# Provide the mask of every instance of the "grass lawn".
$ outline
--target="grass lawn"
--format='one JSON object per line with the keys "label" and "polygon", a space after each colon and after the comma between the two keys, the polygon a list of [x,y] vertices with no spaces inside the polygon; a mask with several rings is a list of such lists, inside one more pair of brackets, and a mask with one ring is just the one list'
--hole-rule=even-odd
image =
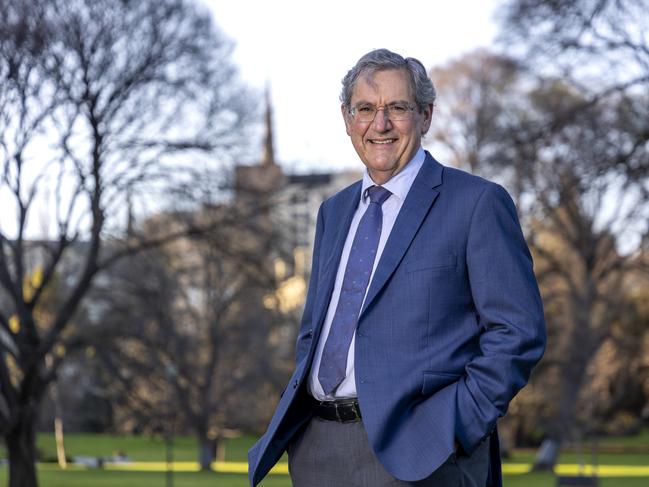
{"label": "grass lawn", "polygon": [[[100,471],[96,470],[77,471],[43,470],[39,469],[39,487],[120,487],[124,486],[137,487],[166,487],[165,473]],[[249,487],[247,476],[209,473],[201,472],[197,473],[176,473],[173,477],[173,487]],[[261,485],[265,487],[290,487],[288,476],[273,476]],[[0,468],[0,485],[6,485],[7,468]]]}
{"label": "grass lawn", "polygon": [[[41,463],[38,467],[40,487],[120,487],[128,484],[139,487],[162,487],[167,485],[165,472],[154,472],[70,469],[62,471],[54,464]],[[120,449],[132,460],[146,462],[165,461],[165,442],[160,438],[101,435],[66,435],[66,455],[71,458],[76,455],[110,457]],[[248,487],[247,475],[213,473],[209,472],[176,472],[173,476],[173,487]],[[553,487],[556,483],[553,474],[530,473],[506,475],[504,481],[505,487]],[[597,455],[598,464],[649,466],[649,454],[635,453],[609,453]],[[238,462],[245,461],[247,450],[255,439],[249,437],[243,437],[227,441],[225,453],[225,461]],[[174,461],[196,461],[198,449],[194,438],[174,438]],[[600,478],[600,487],[648,487],[649,477]],[[649,430],[645,430],[640,436],[627,438],[610,438],[601,443],[618,446],[630,445],[637,446],[649,445]],[[55,460],[55,451],[53,435],[43,434],[38,437],[38,448],[43,460]],[[288,475],[270,475],[260,486],[264,487],[291,487]],[[506,463],[531,463],[535,452],[529,450],[518,450]],[[560,459],[560,463],[579,463],[583,456],[573,453],[564,453]],[[0,469],[0,485],[6,485],[8,468],[3,465]],[[587,453],[582,459],[590,462],[590,457]]]}
{"label": "grass lawn", "polygon": [[[591,463],[611,465],[626,465],[649,466],[649,454],[644,453],[612,453],[598,454],[593,458],[589,452],[584,452],[583,454],[573,453],[561,453],[559,459],[559,463],[577,464],[584,463]],[[531,464],[535,456],[535,452],[530,450],[515,451],[511,458],[504,460],[505,462],[514,463],[526,463]],[[649,478],[646,485],[649,486]]]}
{"label": "grass lawn", "polygon": [[[65,436],[66,457],[81,456],[110,457],[119,450],[126,454],[132,461],[164,461],[166,457],[166,444],[162,437],[131,436],[127,435],[71,434]],[[197,461],[198,455],[198,446],[196,440],[192,437],[173,437],[173,457],[175,461]],[[247,451],[255,440],[251,437],[242,437],[227,440],[225,447],[225,461],[247,461]],[[43,461],[56,461],[56,448],[53,434],[39,434],[37,441],[37,448]]]}
{"label": "grass lawn", "polygon": [[[84,471],[64,471],[40,468],[39,473],[40,487],[118,487],[126,485],[141,487],[162,487],[166,485],[165,475],[161,473],[133,472],[123,472],[92,470]],[[236,475],[205,473],[175,473],[173,479],[173,487],[248,487],[246,475]],[[504,487],[553,487],[556,483],[552,474],[525,474],[508,476],[504,478]],[[646,487],[649,483],[649,478],[608,478],[600,479],[600,487]],[[268,477],[262,482],[261,487],[292,487],[287,475],[274,475]],[[0,484],[6,485],[7,468],[0,468]]]}

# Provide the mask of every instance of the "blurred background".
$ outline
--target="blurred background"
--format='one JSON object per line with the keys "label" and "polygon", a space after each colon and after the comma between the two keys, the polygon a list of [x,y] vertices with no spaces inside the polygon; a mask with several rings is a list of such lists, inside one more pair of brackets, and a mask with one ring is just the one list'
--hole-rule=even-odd
{"label": "blurred background", "polygon": [[[362,167],[344,131],[338,98],[342,76],[369,50],[382,47],[422,60],[439,92],[432,125],[423,145],[440,161],[504,184],[517,204],[543,296],[549,339],[546,355],[499,425],[510,485],[554,485],[556,474],[566,461],[591,478],[600,464],[633,465],[631,480],[602,473],[612,487],[649,484],[649,3],[645,0],[527,0],[432,2],[229,2],[218,0],[0,0],[0,431],[4,439],[0,477],[13,487],[94,485],[89,477],[56,477],[71,464],[97,467],[141,460],[162,461],[166,477],[138,478],[141,485],[245,485],[245,475],[197,478],[170,475],[177,460],[193,462],[187,470],[223,470],[245,460],[245,449],[263,432],[293,366],[293,349],[308,282],[316,212],[321,201],[361,177]],[[280,474],[262,485],[289,485],[288,477]]]}

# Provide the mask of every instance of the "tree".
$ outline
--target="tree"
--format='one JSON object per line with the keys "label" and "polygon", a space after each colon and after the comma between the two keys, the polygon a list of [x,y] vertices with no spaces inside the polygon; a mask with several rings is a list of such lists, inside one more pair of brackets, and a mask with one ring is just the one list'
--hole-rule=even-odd
{"label": "tree", "polygon": [[[281,318],[263,306],[264,300],[276,287],[272,264],[275,242],[272,234],[242,218],[236,218],[239,223],[177,241],[133,259],[125,260],[111,275],[111,282],[96,293],[95,302],[105,310],[97,319],[94,336],[97,360],[112,379],[109,392],[126,406],[127,412],[142,429],[189,431],[197,437],[200,448],[199,458],[202,469],[209,470],[215,458],[215,448],[227,429],[254,429],[267,418],[261,416],[267,409],[264,398],[271,399],[282,381],[281,363],[268,338],[274,331],[273,322]],[[156,222],[148,225],[150,233],[157,227],[182,224],[186,218],[215,219],[221,221],[237,209],[230,207],[217,207],[192,216],[182,214],[159,216]],[[253,405],[241,398],[254,396],[258,398]]]}
{"label": "tree", "polygon": [[[528,66],[541,76],[562,80],[553,97],[556,114],[544,125],[549,133],[560,134],[560,138],[545,138],[557,158],[567,142],[579,157],[569,158],[564,166],[547,179],[544,194],[562,198],[564,212],[555,211],[553,222],[569,242],[570,247],[582,257],[578,266],[568,270],[562,262],[555,259],[551,267],[555,275],[560,264],[566,283],[573,286],[573,305],[578,323],[589,325],[587,330],[596,332],[573,337],[574,348],[568,348],[565,353],[576,353],[571,369],[578,369],[584,365],[586,352],[595,353],[622,319],[624,310],[620,284],[634,268],[646,271],[646,262],[635,254],[646,251],[649,229],[646,223],[649,191],[647,145],[649,126],[646,110],[649,93],[649,41],[646,35],[647,0],[554,1],[510,0],[502,7],[503,36],[510,54],[526,60]],[[559,442],[565,439],[575,415],[574,410],[561,421],[555,421],[571,406],[564,404],[551,422],[550,436]],[[568,370],[574,388],[579,388],[587,374],[575,370]],[[608,315],[608,324],[602,328],[597,323],[597,313]],[[577,134],[582,125],[596,138]],[[571,393],[566,391],[560,402],[571,401]],[[613,279],[606,290],[599,285],[607,279]],[[581,280],[583,291],[577,292],[574,285]],[[578,148],[571,143],[579,138],[581,142]],[[553,189],[551,185],[562,187],[564,191]],[[552,466],[555,459],[550,459],[546,466]],[[596,129],[590,122],[601,124]]]}
{"label": "tree", "polygon": [[[559,443],[589,431],[588,418],[579,416],[590,379],[588,371],[597,353],[614,332],[615,326],[627,311],[628,300],[622,282],[643,263],[637,256],[647,239],[649,211],[648,93],[618,90],[601,97],[568,80],[538,75],[525,68],[494,79],[490,96],[470,96],[472,92],[484,90],[485,69],[493,71],[494,56],[480,54],[482,69],[470,71],[455,68],[476,62],[475,54],[448,67],[443,78],[449,90],[468,90],[469,94],[456,95],[449,100],[462,100],[463,120],[481,121],[480,125],[464,123],[464,137],[451,133],[437,139],[444,144],[451,139],[456,145],[455,152],[461,160],[470,160],[473,154],[479,154],[474,169],[479,173],[497,176],[516,196],[529,243],[536,260],[536,271],[543,295],[549,334],[549,346],[539,372],[542,382],[554,386],[545,389],[545,404],[539,410],[547,433]],[[459,111],[453,103],[440,114],[452,117]],[[465,144],[463,140],[475,140],[476,133],[482,134],[479,145]],[[442,132],[453,123],[443,118],[438,124]],[[495,105],[497,113],[489,117],[480,117]],[[445,101],[444,92],[440,90],[440,107]],[[508,61],[506,66],[515,66],[516,62]]]}
{"label": "tree", "polygon": [[509,0],[502,5],[501,16],[503,22],[501,39],[506,43],[509,52],[517,58],[527,59],[529,65],[544,74],[569,79],[601,97],[613,91],[644,90],[649,83],[649,49],[647,49],[646,22],[648,4],[646,0],[554,0],[550,2],[539,0]]}
{"label": "tree", "polygon": [[[215,161],[224,166],[246,133],[251,113],[245,108],[246,92],[237,81],[230,59],[230,45],[213,26],[207,13],[188,0],[137,1],[121,0],[1,1],[5,21],[0,32],[0,176],[3,218],[0,230],[0,297],[10,305],[0,311],[0,425],[9,453],[11,487],[36,486],[34,428],[39,404],[48,385],[54,378],[64,356],[51,351],[78,331],[74,318],[96,278],[119,259],[185,234],[186,228],[149,238],[124,239],[125,203],[130,197],[143,211],[174,182],[183,178],[185,182]],[[57,294],[62,301],[44,318],[35,313],[50,287],[60,282]],[[26,288],[26,278],[37,264],[42,268],[42,280]],[[42,227],[39,240],[29,236],[38,233],[39,217]]]}
{"label": "tree", "polygon": [[435,117],[443,122],[433,124],[430,134],[441,150],[448,151],[444,160],[448,163],[471,172],[483,172],[496,167],[500,168],[515,162],[509,160],[505,163],[503,159],[508,154],[502,154],[499,131],[508,129],[511,122],[506,119],[510,116],[505,106],[513,107],[514,99],[520,90],[520,80],[523,74],[523,68],[511,58],[495,54],[485,50],[477,50],[450,62],[447,66],[433,68],[430,74],[439,93],[439,99],[435,111]]}

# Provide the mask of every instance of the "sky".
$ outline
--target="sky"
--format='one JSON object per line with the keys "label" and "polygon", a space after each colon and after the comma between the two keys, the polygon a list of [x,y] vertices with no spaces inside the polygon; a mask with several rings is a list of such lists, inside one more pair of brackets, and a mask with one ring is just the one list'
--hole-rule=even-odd
{"label": "sky", "polygon": [[402,55],[418,58],[427,69],[441,65],[471,50],[493,44],[498,27],[493,15],[499,2],[495,0],[455,0],[451,1],[377,0],[372,1],[336,0],[317,2],[290,0],[202,0],[213,12],[216,24],[235,44],[233,58],[243,80],[252,87],[262,91],[269,84],[273,107],[275,156],[288,171],[315,172],[359,168],[360,162],[345,132],[340,110],[339,96],[342,78],[363,54],[375,48],[387,48]]}
{"label": "sky", "polygon": [[[269,85],[273,106],[275,155],[278,162],[289,172],[325,172],[349,169],[361,170],[362,166],[345,131],[340,109],[339,95],[342,78],[362,55],[373,49],[387,48],[403,55],[418,58],[429,70],[474,49],[491,45],[499,28],[492,17],[500,0],[431,0],[425,1],[403,0],[330,0],[323,2],[301,0],[200,0],[211,10],[217,27],[234,43],[233,60],[239,69],[242,80],[260,93],[259,101],[263,103],[263,90]],[[44,216],[31,220],[30,235],[41,235],[49,219]],[[256,163],[262,158],[261,133],[259,139],[250,142],[258,147],[258,155],[241,163]],[[3,220],[0,230],[11,236],[15,230]],[[0,193],[0,208],[7,208]],[[46,216],[48,208],[47,202],[42,211]],[[259,106],[260,122],[264,106]]]}

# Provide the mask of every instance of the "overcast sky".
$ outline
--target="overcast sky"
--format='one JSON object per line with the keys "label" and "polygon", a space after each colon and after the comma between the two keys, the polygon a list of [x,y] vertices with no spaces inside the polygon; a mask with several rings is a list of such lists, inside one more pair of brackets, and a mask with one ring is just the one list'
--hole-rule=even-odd
{"label": "overcast sky", "polygon": [[372,49],[384,47],[404,55],[418,58],[428,69],[443,64],[465,52],[492,44],[497,32],[497,25],[493,17],[498,1],[492,0],[415,1],[409,0],[340,1],[315,2],[292,0],[203,0],[212,10],[217,24],[235,44],[234,61],[238,65],[243,79],[252,86],[261,90],[269,81],[274,110],[275,147],[277,160],[289,170],[318,171],[356,167],[360,163],[345,133],[339,107],[340,80],[362,55]]}

